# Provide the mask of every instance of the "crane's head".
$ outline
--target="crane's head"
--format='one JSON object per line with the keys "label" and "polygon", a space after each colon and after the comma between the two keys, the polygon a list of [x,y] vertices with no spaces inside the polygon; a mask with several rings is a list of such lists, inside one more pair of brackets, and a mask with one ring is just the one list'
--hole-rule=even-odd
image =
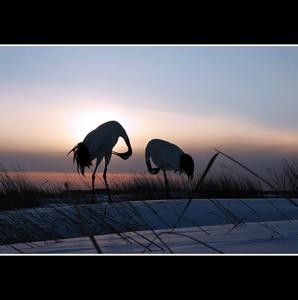
{"label": "crane's head", "polygon": [[128,151],[124,153],[120,153],[115,151],[112,151],[112,154],[116,155],[123,159],[123,160],[127,160],[132,154],[132,148],[128,137],[127,137],[125,138],[124,139],[124,140],[128,147]]}
{"label": "crane's head", "polygon": [[124,153],[120,153],[113,151],[112,152],[113,154],[118,156],[124,160],[127,160],[132,154],[132,152],[128,151]]}
{"label": "crane's head", "polygon": [[180,174],[182,173],[186,173],[186,176],[187,174],[189,180],[191,180],[193,179],[194,167],[194,162],[191,156],[185,153],[181,155],[180,160]]}

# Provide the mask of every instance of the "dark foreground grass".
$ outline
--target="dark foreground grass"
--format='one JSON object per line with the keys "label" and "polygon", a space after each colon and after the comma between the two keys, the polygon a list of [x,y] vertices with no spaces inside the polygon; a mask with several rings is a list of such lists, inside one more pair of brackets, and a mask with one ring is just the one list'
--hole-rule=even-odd
{"label": "dark foreground grass", "polygon": [[[128,180],[119,181],[109,178],[111,189],[112,198],[116,201],[154,200],[167,199],[211,198],[256,198],[269,196],[284,197],[298,197],[298,162],[283,161],[280,170],[269,170],[266,180],[270,185],[264,186],[264,184],[259,178],[236,174],[231,171],[220,172],[212,170],[208,171],[208,176],[201,182],[202,174],[197,174],[194,178],[194,180],[189,182],[185,177],[174,174],[168,174],[169,186],[167,196],[165,190],[164,179],[162,175],[139,174],[132,174]],[[90,203],[90,187],[87,182],[82,180],[82,185],[73,185],[66,179],[65,185],[49,187],[32,183],[26,173],[19,169],[14,169],[15,173],[13,176],[2,167],[0,171],[0,210],[4,210],[30,208],[42,206],[48,203],[74,203],[71,198],[75,197],[85,198],[84,203]],[[100,200],[106,198],[106,193],[103,182],[98,174],[98,183],[102,188],[95,190]],[[199,189],[195,188],[200,185]]]}
{"label": "dark foreground grass", "polygon": [[[90,188],[79,186],[72,186],[69,184],[65,184],[58,187],[46,187],[32,183],[25,172],[19,170],[14,175],[10,175],[7,171],[0,172],[0,210],[4,210],[30,208],[42,206],[48,203],[70,203],[74,202],[69,198],[78,197],[85,198],[84,203],[90,203]],[[166,196],[163,176],[141,175],[133,174],[129,180],[121,182],[117,182],[111,179],[111,192],[113,200],[118,201],[154,200],[165,199],[183,199],[188,198],[193,192],[200,179],[200,175],[197,175],[192,182],[188,182],[185,178],[173,175],[168,177],[169,183],[168,193]],[[225,174],[212,174],[202,184],[200,190],[196,191],[193,197],[198,198],[206,198],[206,193],[215,198],[243,198],[262,197],[264,194],[261,184],[248,178],[243,177],[239,178],[233,175]],[[96,194],[103,199],[106,194],[105,189],[101,188],[96,190]]]}
{"label": "dark foreground grass", "polygon": [[58,190],[56,191],[51,191],[39,186],[33,184],[26,175],[26,173],[20,170],[15,170],[15,175],[13,176],[9,174],[6,170],[2,168],[0,175],[0,210],[5,210],[27,208],[36,207],[40,206],[40,200],[55,195],[53,194],[58,194]]}
{"label": "dark foreground grass", "polygon": [[[0,210],[9,210],[1,222],[0,227],[1,244],[9,244],[17,242],[26,242],[30,243],[40,240],[58,239],[68,237],[67,228],[73,231],[74,236],[89,236],[97,252],[101,253],[100,245],[96,241],[94,236],[99,230],[101,234],[108,233],[115,233],[129,244],[136,243],[143,247],[144,252],[151,252],[154,247],[164,252],[174,253],[164,240],[164,234],[157,233],[153,225],[145,219],[131,201],[137,200],[142,201],[147,206],[146,200],[162,199],[166,198],[163,176],[138,175],[134,174],[127,182],[116,182],[111,179],[112,193],[112,198],[117,201],[122,202],[121,209],[115,202],[108,205],[101,205],[100,213],[92,206],[85,205],[81,198],[88,199],[91,193],[87,184],[85,190],[71,186],[69,182],[59,188],[46,188],[34,185],[22,170],[17,170],[16,175],[12,176],[3,169],[0,175]],[[263,197],[266,193],[263,182],[272,187],[269,192],[278,195],[297,195],[298,165],[294,163],[286,162],[280,170],[270,173],[271,178],[263,179],[255,173],[255,179],[231,173],[217,173],[210,169],[219,153],[225,155],[221,152],[217,152],[210,160],[203,174],[198,174],[192,182],[188,182],[183,176],[169,176],[168,198],[177,199],[189,199],[184,209],[177,213],[177,221],[174,227],[168,226],[167,234],[175,234],[174,229],[184,217],[185,212],[193,198],[204,198],[210,200],[222,215],[234,226],[231,230],[241,225],[245,225],[244,221],[235,216],[230,209],[214,198],[242,198]],[[66,209],[55,205],[45,209],[51,209],[51,213],[46,218],[40,217],[45,211],[38,211],[38,207],[50,202],[48,198],[56,200],[55,204],[63,204],[67,201],[72,204]],[[267,228],[273,235],[280,234],[270,227],[254,212],[258,218],[260,226]],[[211,245],[205,244],[201,241],[196,241],[190,236],[185,237],[203,245],[217,253],[221,253],[221,249],[213,249]],[[150,230],[153,234],[154,238],[150,240],[143,235],[139,230]],[[139,239],[134,239],[128,232],[136,233]],[[202,229],[199,224],[192,224],[199,230],[209,233]],[[162,218],[157,211],[153,212],[162,222]],[[31,211],[21,210],[21,208],[37,208]],[[63,235],[57,228],[63,225]],[[104,191],[99,189],[98,194],[102,196]],[[244,203],[248,209],[252,209],[248,203]],[[249,173],[254,171],[248,169]],[[286,219],[290,220],[280,212]],[[116,212],[118,217],[114,218]],[[109,205],[111,209],[106,209]]]}
{"label": "dark foreground grass", "polygon": [[200,180],[201,175],[195,176],[193,181],[189,182],[185,178],[173,175],[168,175],[168,194],[165,193],[165,188],[163,176],[137,175],[133,175],[130,180],[121,183],[113,182],[113,192],[118,195],[122,195],[121,197],[131,201],[136,200],[178,199],[182,199],[189,198],[191,194],[195,198],[206,198],[206,193],[215,198],[249,198],[264,197],[265,192],[261,183],[248,177],[238,177],[232,174],[222,173],[224,174],[213,173],[206,178],[202,183],[199,189],[195,191],[195,188]]}

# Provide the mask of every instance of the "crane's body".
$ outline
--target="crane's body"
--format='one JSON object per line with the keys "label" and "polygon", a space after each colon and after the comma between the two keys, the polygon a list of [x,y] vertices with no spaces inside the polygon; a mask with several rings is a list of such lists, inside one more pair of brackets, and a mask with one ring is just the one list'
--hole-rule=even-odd
{"label": "crane's body", "polygon": [[[106,178],[107,168],[111,158],[112,154],[114,154],[124,159],[128,159],[132,154],[132,150],[128,136],[125,130],[119,122],[115,121],[110,121],[100,125],[95,129],[88,133],[84,140],[75,146],[68,154],[72,152],[74,153],[73,161],[77,163],[77,171],[83,175],[86,167],[90,168],[94,159],[96,159],[96,164],[92,176],[92,202],[94,197],[94,190],[95,174],[97,169],[103,158],[105,158],[105,167],[103,175],[109,197],[109,200],[111,200],[108,183]],[[124,153],[119,153],[112,150],[118,141],[119,137],[123,138],[128,148],[128,151]]]}
{"label": "crane's body", "polygon": [[[145,157],[146,163],[148,170],[151,174],[157,174],[161,170],[163,171],[165,183],[166,193],[167,197],[168,182],[166,174],[167,170],[179,172],[179,174],[186,173],[189,179],[193,179],[194,165],[193,160],[191,156],[185,153],[176,145],[167,141],[159,139],[152,139],[147,145],[145,151]],[[150,158],[157,167],[158,168],[152,168]]]}
{"label": "crane's body", "polygon": [[174,144],[170,143],[170,142],[159,139],[152,139],[147,145],[145,152],[146,160],[146,162],[149,162],[150,157],[151,158],[155,165],[159,167],[160,169],[165,170],[171,170],[176,171],[180,170],[180,159],[182,154],[184,154],[184,153],[179,147]]}
{"label": "crane's body", "polygon": [[117,144],[119,137],[121,137],[125,140],[129,139],[128,138],[127,134],[122,125],[115,121],[110,121],[100,125],[89,133],[87,135],[84,139],[83,142],[87,147],[92,158],[93,159],[97,158],[101,156],[112,154],[113,147]]}

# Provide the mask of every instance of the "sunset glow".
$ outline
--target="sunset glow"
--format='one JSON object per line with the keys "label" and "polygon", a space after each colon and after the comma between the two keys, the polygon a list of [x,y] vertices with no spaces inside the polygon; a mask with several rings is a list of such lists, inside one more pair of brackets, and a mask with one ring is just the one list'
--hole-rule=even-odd
{"label": "sunset glow", "polygon": [[[1,100],[0,137],[0,162],[7,165],[18,161],[30,170],[66,172],[75,171],[70,158],[65,156],[68,150],[83,139],[88,133],[106,121],[113,120],[120,122],[129,134],[134,154],[128,165],[116,158],[112,163],[113,171],[126,172],[131,170],[144,171],[143,153],[148,141],[153,138],[161,138],[176,143],[187,152],[195,155],[203,151],[210,154],[215,147],[240,153],[275,152],[277,159],[289,154],[298,156],[298,124],[296,120],[298,88],[298,47],[292,47],[157,47],[50,47],[0,47],[0,96]],[[115,150],[126,149],[124,141],[120,138]]]}

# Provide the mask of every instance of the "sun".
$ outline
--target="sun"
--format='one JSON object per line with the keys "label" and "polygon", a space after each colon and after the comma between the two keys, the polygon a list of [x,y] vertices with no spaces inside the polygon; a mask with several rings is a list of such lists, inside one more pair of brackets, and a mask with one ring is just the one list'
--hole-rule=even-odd
{"label": "sun", "polygon": [[122,124],[126,129],[131,131],[134,126],[130,119],[127,115],[120,114],[119,112],[112,110],[100,109],[102,110],[88,111],[83,111],[77,112],[73,115],[72,126],[72,132],[73,136],[76,141],[82,141],[88,133],[96,128],[101,124],[108,121],[115,120]]}

